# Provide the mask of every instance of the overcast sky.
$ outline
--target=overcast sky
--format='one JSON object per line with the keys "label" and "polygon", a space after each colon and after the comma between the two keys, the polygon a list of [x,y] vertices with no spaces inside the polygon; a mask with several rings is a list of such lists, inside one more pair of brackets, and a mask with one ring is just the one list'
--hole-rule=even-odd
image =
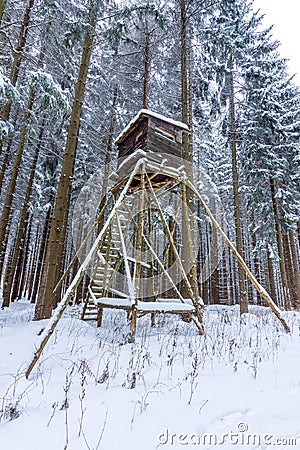
{"label": "overcast sky", "polygon": [[266,15],[264,21],[265,27],[274,24],[273,34],[275,38],[279,40],[282,44],[280,48],[281,55],[289,59],[289,65],[290,73],[292,74],[296,73],[295,82],[300,86],[300,52],[299,48],[300,44],[300,0],[254,0],[254,8],[259,9]]}

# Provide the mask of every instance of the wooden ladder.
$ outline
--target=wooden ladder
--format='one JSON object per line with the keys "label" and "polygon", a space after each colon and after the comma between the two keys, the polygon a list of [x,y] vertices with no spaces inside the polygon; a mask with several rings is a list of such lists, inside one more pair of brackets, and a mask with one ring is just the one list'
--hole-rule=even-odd
{"label": "wooden ladder", "polygon": [[123,235],[125,236],[127,232],[130,223],[133,205],[134,196],[126,195],[120,207],[116,209],[116,216],[112,218],[111,227],[97,253],[97,257],[92,278],[88,288],[88,293],[84,305],[81,318],[84,320],[97,320],[98,310],[94,301],[107,295],[108,291],[125,297],[123,293],[116,290],[111,287],[114,275],[122,252],[120,235],[118,226],[117,217],[118,217]]}

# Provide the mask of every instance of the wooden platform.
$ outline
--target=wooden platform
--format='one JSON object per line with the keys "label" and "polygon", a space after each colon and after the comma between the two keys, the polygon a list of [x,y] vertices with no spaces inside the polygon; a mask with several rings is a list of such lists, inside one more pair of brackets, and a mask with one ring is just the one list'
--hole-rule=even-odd
{"label": "wooden platform", "polygon": [[166,312],[175,313],[194,312],[195,309],[190,300],[191,299],[187,299],[185,304],[176,299],[159,299],[155,302],[149,301],[150,302],[140,301],[136,304],[138,305],[132,305],[130,299],[102,297],[95,300],[94,303],[98,306],[105,308],[112,308],[130,310],[135,306],[136,311],[147,312]]}
{"label": "wooden platform", "polygon": [[100,298],[94,299],[94,303],[98,309],[98,313],[97,326],[101,326],[103,311],[105,308],[114,309],[120,309],[129,312],[134,311],[138,316],[142,316],[146,314],[152,314],[151,324],[154,325],[155,314],[159,313],[176,314],[183,316],[186,321],[190,321],[192,315],[196,313],[196,310],[190,299],[186,299],[185,303],[183,303],[177,299],[159,299],[155,302],[151,301],[138,301],[137,304],[132,303],[129,298],[115,298],[104,297]]}

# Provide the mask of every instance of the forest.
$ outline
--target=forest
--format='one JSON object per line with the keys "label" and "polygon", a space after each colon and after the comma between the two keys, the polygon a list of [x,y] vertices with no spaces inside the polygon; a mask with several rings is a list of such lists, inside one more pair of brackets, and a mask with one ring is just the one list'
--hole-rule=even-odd
{"label": "forest", "polygon": [[[269,446],[291,450],[299,445],[300,249],[300,92],[271,26],[265,29],[263,16],[250,0],[0,0],[0,273],[0,450],[82,450],[184,448],[264,449]],[[124,180],[117,177],[125,167],[129,167]],[[123,294],[127,282],[129,294]]]}
{"label": "forest", "polygon": [[[113,141],[120,131],[142,107],[188,124],[191,130],[188,157],[209,179],[218,191],[224,211],[224,229],[252,271],[277,304],[285,309],[298,309],[300,293],[299,258],[300,227],[299,216],[299,91],[287,69],[287,62],[279,53],[279,42],[272,36],[272,28],[263,29],[261,12],[253,10],[250,0],[156,2],[70,1],[33,0],[16,1],[1,1],[1,114],[0,131],[1,169],[1,196],[0,263],[3,287],[3,307],[8,307],[11,301],[25,297],[36,304],[36,319],[48,317],[79,267],[74,264],[59,292],[53,296],[53,290],[74,255],[70,225],[75,201],[81,189],[95,171],[110,164],[117,156]],[[229,251],[225,249],[219,264],[210,277],[198,286],[205,304],[241,304],[241,312],[247,311],[247,303],[260,305],[265,303],[248,282]],[[208,236],[212,233],[210,221],[201,220],[202,249],[198,258],[206,258]],[[83,298],[87,282],[83,281],[77,296]],[[43,296],[52,297],[52,304],[43,305]],[[56,240],[54,250],[48,243]]]}

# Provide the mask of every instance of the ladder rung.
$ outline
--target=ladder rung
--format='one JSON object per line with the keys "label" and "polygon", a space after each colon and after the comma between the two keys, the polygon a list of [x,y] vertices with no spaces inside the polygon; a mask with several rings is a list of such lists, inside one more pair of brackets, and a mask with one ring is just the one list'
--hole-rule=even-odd
{"label": "ladder rung", "polygon": [[111,272],[115,269],[109,264],[108,264],[104,266],[97,266],[95,269],[95,273],[100,273]]}
{"label": "ladder rung", "polygon": [[104,266],[105,265],[100,265],[96,266],[95,270],[97,271],[95,272],[107,272],[115,270],[109,265],[111,264],[107,264]]}
{"label": "ladder rung", "polygon": [[[102,248],[105,249],[107,249],[107,247],[108,249],[107,244],[104,244]],[[116,252],[119,250],[112,248],[110,248],[110,251],[114,251]],[[112,241],[114,243],[117,241]]]}
{"label": "ladder rung", "polygon": [[101,288],[104,284],[104,280],[103,278],[95,277],[94,276],[92,285],[95,286],[95,285],[97,286],[101,286]]}
{"label": "ladder rung", "polygon": [[[118,215],[122,215],[123,214],[128,217],[129,216],[131,215],[131,211],[124,210],[122,209],[123,210],[118,209],[117,211]],[[120,220],[120,217],[119,218]]]}
{"label": "ladder rung", "polygon": [[99,270],[95,271],[95,276],[102,276],[109,275],[115,270],[111,269],[103,270],[102,271],[98,269]]}
{"label": "ladder rung", "polygon": [[95,279],[93,279],[92,288],[96,288],[97,290],[102,289],[103,289],[103,284],[104,286],[103,280],[93,278]]}

